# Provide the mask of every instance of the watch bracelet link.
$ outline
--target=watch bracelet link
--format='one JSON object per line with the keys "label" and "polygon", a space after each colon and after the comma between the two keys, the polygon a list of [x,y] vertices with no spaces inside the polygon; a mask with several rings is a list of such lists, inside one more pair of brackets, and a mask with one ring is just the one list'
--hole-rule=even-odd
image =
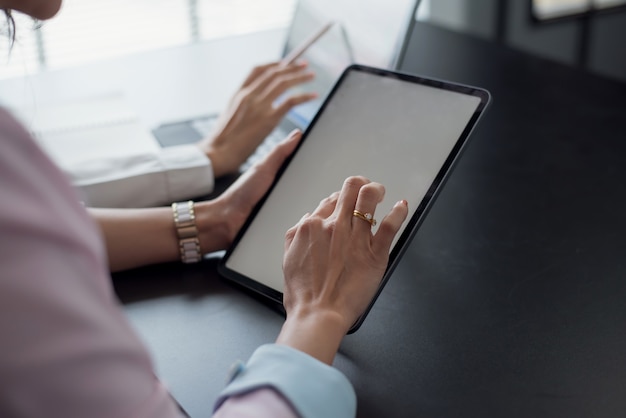
{"label": "watch bracelet link", "polygon": [[172,204],[172,209],[176,231],[179,241],[179,246],[181,261],[186,264],[199,262],[202,258],[202,254],[200,248],[200,244],[198,236],[198,231],[195,222],[194,201],[177,202]]}

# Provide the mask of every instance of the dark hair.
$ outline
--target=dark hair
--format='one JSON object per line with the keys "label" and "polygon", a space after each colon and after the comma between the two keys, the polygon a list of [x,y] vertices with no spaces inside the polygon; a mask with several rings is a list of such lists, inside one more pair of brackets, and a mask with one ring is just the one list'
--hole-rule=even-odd
{"label": "dark hair", "polygon": [[10,47],[12,47],[14,43],[16,34],[15,31],[15,21],[12,15],[11,11],[12,10],[7,8],[2,10],[4,11],[6,17],[7,27],[7,34],[10,40]]}

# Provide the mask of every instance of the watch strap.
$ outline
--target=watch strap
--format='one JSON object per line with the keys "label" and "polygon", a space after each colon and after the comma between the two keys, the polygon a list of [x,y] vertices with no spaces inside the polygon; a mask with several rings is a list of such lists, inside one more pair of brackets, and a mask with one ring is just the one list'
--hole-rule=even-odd
{"label": "watch strap", "polygon": [[179,242],[180,255],[182,263],[195,263],[200,261],[202,257],[198,235],[198,231],[195,222],[194,201],[189,201],[172,203],[172,208],[175,226]]}

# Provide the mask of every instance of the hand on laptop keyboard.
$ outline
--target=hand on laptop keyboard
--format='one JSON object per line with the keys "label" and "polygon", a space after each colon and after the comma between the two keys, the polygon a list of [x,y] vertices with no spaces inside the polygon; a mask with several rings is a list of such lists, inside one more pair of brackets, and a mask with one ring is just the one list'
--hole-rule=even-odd
{"label": "hand on laptop keyboard", "polygon": [[[244,163],[277,125],[289,110],[297,105],[316,98],[317,94],[305,93],[293,93],[276,105],[276,101],[286,93],[290,88],[311,80],[314,75],[306,70],[306,64],[296,64],[285,66],[278,63],[271,63],[254,68],[230,102],[227,108],[217,121],[214,132],[198,143],[199,146],[211,160],[216,177],[237,172]],[[280,133],[282,139],[286,136]]]}

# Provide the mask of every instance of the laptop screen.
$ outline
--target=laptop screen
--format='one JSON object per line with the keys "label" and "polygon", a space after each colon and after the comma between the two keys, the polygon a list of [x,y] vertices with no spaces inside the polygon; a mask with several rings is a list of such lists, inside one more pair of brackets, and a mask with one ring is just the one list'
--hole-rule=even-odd
{"label": "laptop screen", "polygon": [[319,94],[319,99],[298,106],[289,112],[288,118],[302,129],[306,128],[319,108],[324,98],[342,72],[349,64],[356,63],[394,70],[396,61],[406,39],[410,23],[415,15],[420,0],[300,0],[297,5],[285,45],[283,57],[298,46],[313,33],[329,21],[337,22],[334,26],[306,51],[302,58],[308,62],[310,69],[316,73],[316,78],[306,85],[296,88],[300,91],[315,92]]}

